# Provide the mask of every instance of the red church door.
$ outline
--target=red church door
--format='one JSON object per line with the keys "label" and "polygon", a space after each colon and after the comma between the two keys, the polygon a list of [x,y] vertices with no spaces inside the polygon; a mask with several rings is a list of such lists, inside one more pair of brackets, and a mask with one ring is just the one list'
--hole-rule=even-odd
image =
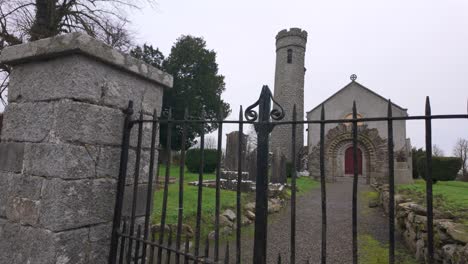
{"label": "red church door", "polygon": [[[347,175],[351,174],[352,176],[354,173],[353,153],[353,148],[352,146],[345,150],[345,174]],[[361,175],[362,175],[362,153],[360,149],[358,148],[357,154],[358,168],[358,174]]]}

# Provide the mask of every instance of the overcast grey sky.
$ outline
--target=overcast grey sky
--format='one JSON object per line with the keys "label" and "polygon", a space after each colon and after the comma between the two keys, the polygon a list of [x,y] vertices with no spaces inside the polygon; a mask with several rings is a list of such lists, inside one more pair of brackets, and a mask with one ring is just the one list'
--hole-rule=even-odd
{"label": "overcast grey sky", "polygon": [[[356,73],[360,83],[403,107],[408,108],[409,115],[420,115],[424,113],[425,95],[430,96],[434,114],[466,113],[468,96],[468,0],[361,0],[293,1],[253,0],[247,1],[195,0],[159,0],[155,8],[148,7],[130,14],[133,29],[137,34],[136,43],[149,43],[160,48],[166,56],[174,42],[180,35],[203,36],[209,48],[216,51],[221,74],[226,75],[226,90],[222,97],[231,104],[233,112],[230,118],[237,117],[240,105],[247,106],[256,100],[263,84],[268,84],[273,91],[275,59],[275,36],[279,30],[292,27],[299,27],[309,32],[306,56],[305,109],[310,110],[348,83],[350,74]],[[454,143],[458,137],[468,138],[468,120],[452,121],[434,121],[433,142],[443,148],[446,155],[451,154]],[[424,121],[408,121],[407,126],[407,136],[411,138],[414,146],[424,147]]]}

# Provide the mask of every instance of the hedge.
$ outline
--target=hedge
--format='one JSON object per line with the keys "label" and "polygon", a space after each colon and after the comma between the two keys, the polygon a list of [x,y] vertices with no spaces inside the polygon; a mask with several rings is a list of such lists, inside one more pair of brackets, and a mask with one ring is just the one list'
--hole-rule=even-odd
{"label": "hedge", "polygon": [[[200,168],[201,156],[201,150],[199,149],[190,149],[186,152],[185,163],[185,164],[188,170],[193,173],[198,173]],[[215,170],[217,166],[217,151],[214,149],[205,149],[204,152],[204,165],[203,172],[206,173],[213,173]]]}
{"label": "hedge", "polygon": [[[462,163],[461,159],[456,157],[432,157],[432,178],[434,183],[438,181],[452,181],[456,178],[459,171],[461,167]],[[420,157],[417,162],[419,174],[426,180],[426,157]]]}

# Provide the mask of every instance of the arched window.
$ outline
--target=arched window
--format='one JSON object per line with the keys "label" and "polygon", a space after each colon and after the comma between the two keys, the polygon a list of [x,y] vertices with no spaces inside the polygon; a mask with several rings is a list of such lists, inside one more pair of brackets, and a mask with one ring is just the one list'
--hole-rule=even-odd
{"label": "arched window", "polygon": [[290,63],[288,64],[292,63],[292,53],[293,53],[292,49],[288,49],[287,52],[287,63]]}
{"label": "arched window", "polygon": [[[346,119],[353,119],[353,115],[354,114],[350,113],[348,114],[343,118]],[[362,118],[364,117],[360,114],[357,114],[357,118],[360,119],[358,118]],[[363,124],[363,122],[358,122],[358,124],[357,122],[358,126],[362,126]],[[350,123],[345,123],[346,126],[350,126],[352,125],[351,121]]]}

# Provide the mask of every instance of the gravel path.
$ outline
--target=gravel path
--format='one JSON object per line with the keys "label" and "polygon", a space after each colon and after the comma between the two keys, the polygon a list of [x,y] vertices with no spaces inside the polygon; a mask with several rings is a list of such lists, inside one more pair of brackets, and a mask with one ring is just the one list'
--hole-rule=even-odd
{"label": "gravel path", "polygon": [[[328,239],[327,244],[327,263],[337,264],[342,263],[352,263],[352,181],[347,180],[335,183],[327,184]],[[320,263],[321,239],[321,210],[320,187],[298,198],[297,203],[296,263],[304,263],[308,260],[312,263]],[[290,207],[288,206],[279,213],[270,216],[268,230],[268,263],[277,263],[278,253],[282,255],[283,263],[289,263],[290,231]],[[359,207],[358,232],[370,234],[376,239],[383,242],[387,242],[388,236],[387,219],[379,208],[371,209],[360,198]],[[242,263],[252,263],[253,242],[251,238],[244,238],[242,245]],[[360,192],[370,190],[369,186],[360,183],[358,188]]]}

